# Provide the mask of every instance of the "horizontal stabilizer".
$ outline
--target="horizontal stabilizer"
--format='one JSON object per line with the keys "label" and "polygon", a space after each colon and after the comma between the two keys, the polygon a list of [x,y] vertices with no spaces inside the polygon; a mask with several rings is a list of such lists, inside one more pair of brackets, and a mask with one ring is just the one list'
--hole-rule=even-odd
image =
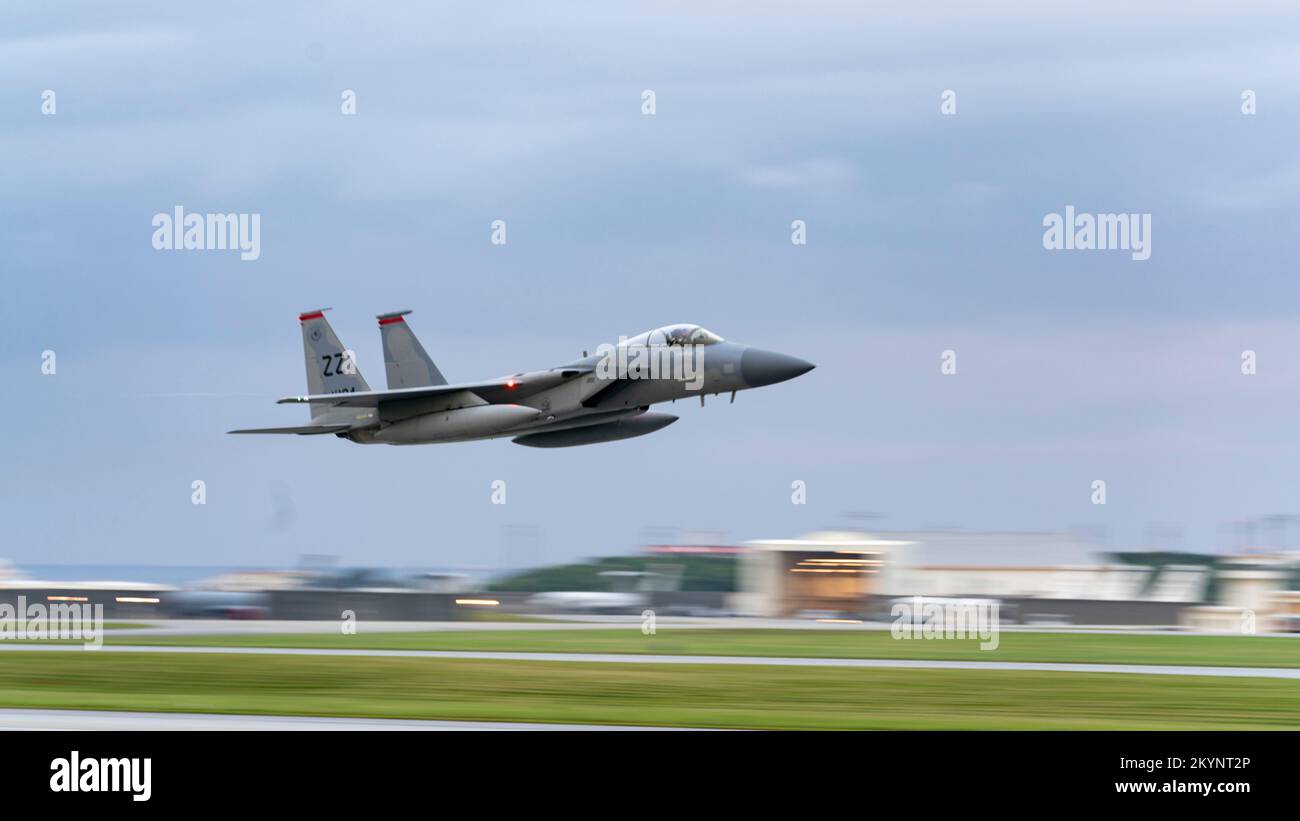
{"label": "horizontal stabilizer", "polygon": [[351,425],[307,425],[309,426],[250,429],[243,429],[228,431],[229,434],[287,434],[310,435],[336,433],[350,429]]}

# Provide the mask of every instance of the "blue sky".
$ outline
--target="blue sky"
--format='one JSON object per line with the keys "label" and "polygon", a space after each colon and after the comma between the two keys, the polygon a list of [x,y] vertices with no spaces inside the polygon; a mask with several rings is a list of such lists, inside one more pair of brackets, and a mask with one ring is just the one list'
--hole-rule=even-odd
{"label": "blue sky", "polygon": [[[288,564],[302,553],[336,554],[347,564],[500,566],[630,550],[646,539],[784,537],[878,513],[878,528],[1103,529],[1110,548],[1143,547],[1156,527],[1185,549],[1225,547],[1224,523],[1293,510],[1300,486],[1296,207],[1300,205],[1300,11],[1293,4],[1099,3],[1067,11],[1038,4],[693,4],[461,4],[405,10],[336,3],[239,4],[190,9],[166,3],[14,5],[0,28],[0,271],[0,371],[10,387],[0,459],[4,555],[18,562]],[[683,421],[651,437],[591,448],[540,452],[503,441],[417,448],[361,447],[330,439],[226,437],[229,428],[300,423],[306,411],[272,402],[305,386],[296,313],[322,305],[373,386],[384,381],[374,314],[411,307],[413,328],[453,382],[557,364],[601,343],[669,322],[699,322],[728,338],[800,355],[820,366],[799,381],[675,411]],[[262,214],[262,258],[242,263],[234,252],[155,252],[151,218],[174,208]],[[1082,211],[1151,213],[1153,256],[1142,263],[1119,251],[1045,252],[1041,219],[1069,204]],[[489,244],[492,220],[508,221],[508,245]],[[789,243],[792,219],[807,221],[808,245]],[[508,481],[507,505],[490,505],[492,480]],[[942,350],[957,351],[958,374],[939,374]],[[1090,504],[1092,480],[1108,481],[1107,505]],[[1259,373],[1240,374],[1242,350],[1258,352]],[[790,504],[791,481],[808,482],[808,504]],[[208,504],[190,504],[192,480],[207,482]],[[340,114],[342,90],[357,92],[357,115]],[[57,352],[58,375],[40,374],[43,350]],[[944,89],[957,92],[957,115],[939,114]],[[42,90],[57,92],[57,115],[41,114]],[[1241,114],[1242,90],[1257,93],[1258,114]],[[656,92],[657,114],[641,115],[642,90]]]}

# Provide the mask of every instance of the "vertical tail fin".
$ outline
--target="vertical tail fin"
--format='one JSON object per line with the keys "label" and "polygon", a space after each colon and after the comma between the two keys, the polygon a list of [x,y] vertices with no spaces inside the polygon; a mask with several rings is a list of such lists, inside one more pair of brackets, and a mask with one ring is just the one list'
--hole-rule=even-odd
{"label": "vertical tail fin", "polygon": [[[302,313],[299,318],[302,328],[308,389],[308,394],[319,394],[370,391],[369,387],[356,366],[354,353],[343,346],[324,316],[326,308]],[[330,412],[329,407],[313,405],[311,411],[313,419]]]}
{"label": "vertical tail fin", "polygon": [[447,381],[403,319],[411,311],[405,310],[378,315],[386,372],[388,389],[394,389],[446,385]]}

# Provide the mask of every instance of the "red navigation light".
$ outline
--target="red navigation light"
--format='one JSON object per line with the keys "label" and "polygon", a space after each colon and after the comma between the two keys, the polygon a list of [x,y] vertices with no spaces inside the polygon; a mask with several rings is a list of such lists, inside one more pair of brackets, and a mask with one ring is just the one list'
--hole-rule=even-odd
{"label": "red navigation light", "polygon": [[505,383],[505,387],[509,390],[514,390],[517,386],[517,381],[512,378]]}

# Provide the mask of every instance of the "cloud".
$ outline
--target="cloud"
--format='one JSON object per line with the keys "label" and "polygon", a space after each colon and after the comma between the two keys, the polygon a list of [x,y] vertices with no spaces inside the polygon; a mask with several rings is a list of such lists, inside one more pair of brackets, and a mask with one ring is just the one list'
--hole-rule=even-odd
{"label": "cloud", "polygon": [[751,166],[741,170],[739,176],[746,184],[762,188],[785,189],[819,189],[847,185],[856,178],[855,169],[848,163],[825,159],[812,159],[785,164]]}
{"label": "cloud", "polygon": [[1292,161],[1280,166],[1263,172],[1241,170],[1234,174],[1215,172],[1193,192],[1193,196],[1202,209],[1212,213],[1245,213],[1266,211],[1289,207],[1300,201],[1300,162]]}
{"label": "cloud", "polygon": [[180,27],[126,24],[119,28],[100,30],[61,31],[38,34],[0,38],[0,72],[9,76],[23,74],[30,77],[43,71],[92,70],[101,69],[107,64],[120,71],[123,63],[137,62],[177,54],[194,45],[194,39],[186,29]]}

